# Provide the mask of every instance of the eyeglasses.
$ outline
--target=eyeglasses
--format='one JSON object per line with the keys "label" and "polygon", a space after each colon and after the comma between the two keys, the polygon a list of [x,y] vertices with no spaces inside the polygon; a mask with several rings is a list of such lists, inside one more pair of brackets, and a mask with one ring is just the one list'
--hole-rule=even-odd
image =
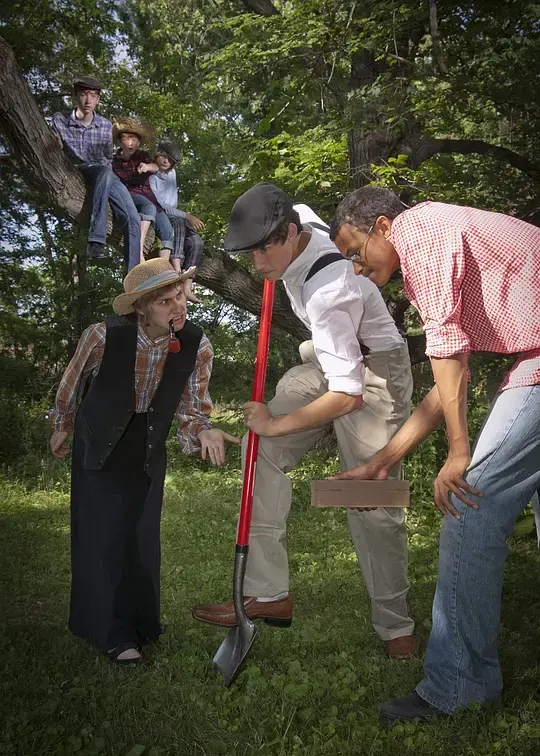
{"label": "eyeglasses", "polygon": [[367,259],[365,258],[365,254],[368,242],[374,229],[376,221],[371,225],[361,246],[358,252],[352,254],[347,256],[347,259],[353,262],[361,264],[367,263]]}

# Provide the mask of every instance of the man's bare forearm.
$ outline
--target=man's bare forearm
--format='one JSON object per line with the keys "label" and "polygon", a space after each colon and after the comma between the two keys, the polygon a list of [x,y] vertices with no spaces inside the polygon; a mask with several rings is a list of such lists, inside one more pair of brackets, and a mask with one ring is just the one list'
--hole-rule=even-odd
{"label": "man's bare forearm", "polygon": [[385,446],[370,461],[380,469],[391,469],[423,441],[440,425],[444,418],[437,387],[434,386],[402,427]]}
{"label": "man's bare forearm", "polygon": [[460,454],[470,455],[470,446],[468,433],[467,412],[467,390],[468,354],[458,354],[450,358],[439,359],[431,358],[431,363],[442,409],[446,423],[447,435],[451,454]]}
{"label": "man's bare forearm", "polygon": [[339,392],[330,391],[305,406],[286,415],[273,418],[271,436],[280,436],[315,428],[321,427],[340,417],[358,409],[362,406],[363,400],[361,395],[357,396]]}

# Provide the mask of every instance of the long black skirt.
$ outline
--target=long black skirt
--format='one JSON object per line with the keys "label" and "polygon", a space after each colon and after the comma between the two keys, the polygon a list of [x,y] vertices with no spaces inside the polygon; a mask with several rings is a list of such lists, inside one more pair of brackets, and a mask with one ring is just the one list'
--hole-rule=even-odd
{"label": "long black skirt", "polygon": [[143,645],[158,638],[161,631],[159,620],[160,588],[160,524],[166,463],[165,447],[151,478],[144,470],[147,435],[147,414],[135,414],[102,470],[87,470],[83,468],[84,440],[75,427],[72,462],[71,505],[71,556],[72,576],[69,627],[72,633],[86,639],[100,649],[109,650],[125,642]]}

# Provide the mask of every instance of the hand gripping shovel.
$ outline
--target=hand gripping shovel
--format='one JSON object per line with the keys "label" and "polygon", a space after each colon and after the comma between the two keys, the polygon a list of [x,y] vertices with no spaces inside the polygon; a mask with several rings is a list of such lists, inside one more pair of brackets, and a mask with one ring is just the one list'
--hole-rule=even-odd
{"label": "hand gripping shovel", "polygon": [[[256,633],[256,626],[246,615],[243,599],[243,586],[249,547],[249,538],[259,438],[254,432],[249,431],[236,545],[233,584],[233,599],[236,616],[238,623],[236,627],[231,628],[216,654],[213,660],[223,677],[225,686],[229,686],[236,676],[253,643]],[[263,402],[264,392],[275,283],[266,280],[264,285],[252,397],[252,401]]]}

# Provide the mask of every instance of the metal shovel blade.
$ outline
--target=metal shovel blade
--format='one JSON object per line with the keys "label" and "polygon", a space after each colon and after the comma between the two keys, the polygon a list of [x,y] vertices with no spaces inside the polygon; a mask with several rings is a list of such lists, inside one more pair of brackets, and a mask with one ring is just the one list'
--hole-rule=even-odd
{"label": "metal shovel blade", "polygon": [[237,626],[230,629],[226,637],[214,657],[213,661],[222,675],[225,686],[229,687],[238,673],[243,662],[250,650],[257,632],[257,628],[251,620],[248,619]]}
{"label": "metal shovel blade", "polygon": [[233,599],[238,625],[230,629],[225,639],[219,648],[213,660],[223,677],[224,683],[228,688],[238,673],[238,672],[254,641],[257,630],[254,624],[248,617],[245,611],[243,596],[243,588],[248,552],[248,547],[237,545],[236,550],[233,581]]}

